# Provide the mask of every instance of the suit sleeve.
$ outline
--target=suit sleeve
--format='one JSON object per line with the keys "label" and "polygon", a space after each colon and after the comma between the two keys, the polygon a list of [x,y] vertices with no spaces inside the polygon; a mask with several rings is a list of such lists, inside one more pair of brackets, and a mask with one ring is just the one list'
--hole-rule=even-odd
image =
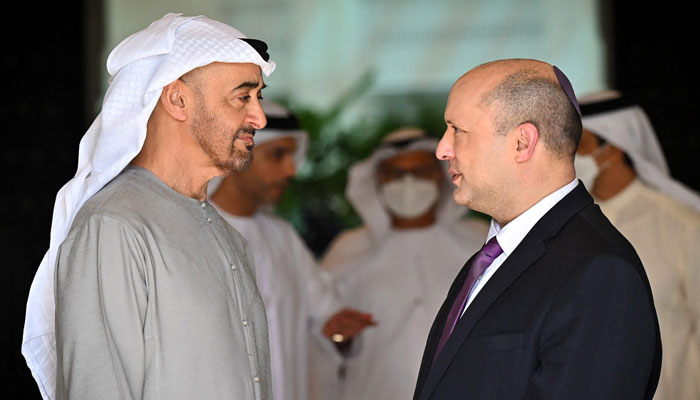
{"label": "suit sleeve", "polygon": [[659,372],[654,370],[659,342],[658,326],[650,291],[640,267],[618,256],[601,256],[593,260],[586,268],[580,269],[567,278],[552,304],[545,321],[541,335],[537,367],[529,383],[526,399],[644,399],[650,375]]}
{"label": "suit sleeve", "polygon": [[56,280],[57,395],[57,399],[118,399],[143,398],[142,391],[145,373],[144,329],[147,301],[147,284],[143,268],[144,263],[142,247],[133,232],[117,219],[98,215],[92,217],[72,232],[62,245],[57,259]]}

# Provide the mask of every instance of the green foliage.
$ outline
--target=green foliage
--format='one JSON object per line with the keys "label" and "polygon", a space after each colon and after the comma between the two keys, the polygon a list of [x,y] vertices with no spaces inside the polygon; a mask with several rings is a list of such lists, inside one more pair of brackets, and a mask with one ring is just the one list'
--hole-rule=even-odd
{"label": "green foliage", "polygon": [[338,232],[361,225],[361,220],[350,205],[344,194],[348,170],[352,164],[369,156],[379,143],[384,135],[397,128],[408,125],[422,127],[437,136],[444,129],[443,112],[447,94],[403,94],[399,96],[385,96],[373,98],[373,104],[382,104],[372,113],[379,116],[372,118],[354,118],[352,124],[344,120],[347,111],[361,99],[366,99],[374,81],[372,74],[366,74],[343,96],[334,104],[326,110],[297,107],[288,99],[276,99],[295,113],[301,125],[309,133],[309,146],[305,163],[300,167],[296,178],[290,185],[277,209],[278,214],[292,223],[315,254],[319,256]]}

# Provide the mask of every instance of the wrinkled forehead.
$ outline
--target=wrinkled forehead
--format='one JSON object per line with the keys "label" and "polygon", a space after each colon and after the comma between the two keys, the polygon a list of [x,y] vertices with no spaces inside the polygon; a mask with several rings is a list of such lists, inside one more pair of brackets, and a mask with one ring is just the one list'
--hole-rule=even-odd
{"label": "wrinkled forehead", "polygon": [[500,76],[486,71],[471,71],[459,78],[455,83],[450,93],[450,97],[473,99],[477,99],[494,87],[502,80]]}
{"label": "wrinkled forehead", "polygon": [[444,117],[447,122],[456,122],[460,119],[469,115],[470,118],[487,111],[480,106],[481,101],[488,92],[500,81],[496,75],[492,74],[487,74],[480,71],[472,71],[472,74],[469,73],[462,76],[453,86],[449,94]]}
{"label": "wrinkled forehead", "polygon": [[459,126],[464,128],[475,123],[485,117],[489,110],[483,108],[480,105],[481,100],[487,92],[492,83],[477,79],[472,79],[470,77],[465,76],[456,82],[449,94],[444,114],[444,120],[449,125]]}

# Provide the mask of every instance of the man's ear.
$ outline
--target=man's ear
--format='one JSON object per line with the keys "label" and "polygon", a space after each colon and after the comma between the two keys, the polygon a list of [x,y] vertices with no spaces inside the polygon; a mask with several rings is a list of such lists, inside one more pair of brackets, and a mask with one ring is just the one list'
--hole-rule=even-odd
{"label": "man's ear", "polygon": [[178,79],[173,82],[165,86],[162,91],[160,97],[160,101],[164,109],[175,119],[181,122],[186,120],[188,116],[188,110],[192,107],[193,99],[192,91],[179,79]]}
{"label": "man's ear", "polygon": [[537,128],[534,124],[527,122],[519,125],[516,129],[516,149],[515,162],[523,162],[527,161],[531,158],[539,138],[539,133]]}

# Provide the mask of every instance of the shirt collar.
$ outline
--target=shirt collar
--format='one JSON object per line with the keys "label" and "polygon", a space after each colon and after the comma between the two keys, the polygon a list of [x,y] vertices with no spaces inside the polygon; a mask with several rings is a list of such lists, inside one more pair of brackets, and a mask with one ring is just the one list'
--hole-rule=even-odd
{"label": "shirt collar", "polygon": [[497,235],[497,240],[503,251],[506,256],[512,253],[537,222],[552,208],[578,185],[578,180],[574,178],[571,182],[543,198],[509,223],[502,227],[492,218],[487,238],[487,241]]}

